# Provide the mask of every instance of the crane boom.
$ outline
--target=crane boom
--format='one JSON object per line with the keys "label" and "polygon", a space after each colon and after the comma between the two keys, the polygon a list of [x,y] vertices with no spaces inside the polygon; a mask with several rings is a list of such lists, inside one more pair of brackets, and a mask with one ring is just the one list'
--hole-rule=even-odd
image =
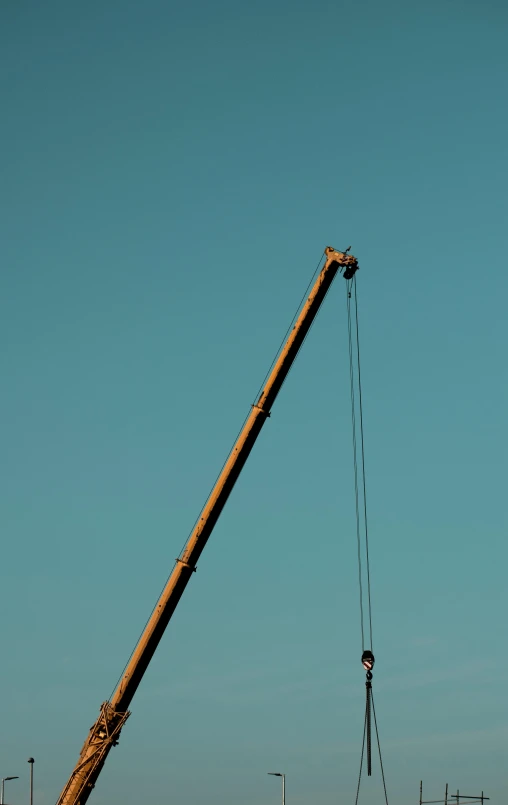
{"label": "crane boom", "polygon": [[84,805],[94,786],[111,748],[116,745],[122,728],[130,714],[128,708],[170,619],[196,566],[198,560],[236,482],[284,381],[338,270],[344,268],[346,277],[352,276],[358,267],[357,260],[351,255],[326,247],[326,261],[272,369],[261,393],[254,405],[204,507],[182,553],[179,558],[111,699],[102,704],[98,719],[91,728],[74,769],[56,805]]}

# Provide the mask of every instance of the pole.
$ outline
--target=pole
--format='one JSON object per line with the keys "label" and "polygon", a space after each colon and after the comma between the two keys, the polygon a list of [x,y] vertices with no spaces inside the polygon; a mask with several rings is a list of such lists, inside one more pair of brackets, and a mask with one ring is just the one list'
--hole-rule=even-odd
{"label": "pole", "polygon": [[448,783],[446,783],[445,792],[445,805],[447,805],[448,801]]}
{"label": "pole", "polygon": [[283,773],[282,776],[282,805],[285,805],[285,773]]}
{"label": "pole", "polygon": [[420,781],[420,792],[419,805],[422,805],[422,781]]}
{"label": "pole", "polygon": [[34,762],[35,762],[33,757],[30,757],[27,762],[30,764],[30,805],[33,805],[33,775],[34,773],[33,768]]}
{"label": "pole", "polygon": [[3,805],[4,799],[4,785],[6,781],[18,779],[20,778],[17,776],[9,776],[1,779],[0,794],[0,805]]}

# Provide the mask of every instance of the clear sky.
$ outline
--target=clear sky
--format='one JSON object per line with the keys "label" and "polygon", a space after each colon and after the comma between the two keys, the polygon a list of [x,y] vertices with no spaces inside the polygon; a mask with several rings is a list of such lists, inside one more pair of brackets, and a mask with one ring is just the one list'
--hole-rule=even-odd
{"label": "clear sky", "polygon": [[[506,616],[506,491],[507,445],[506,298],[508,6],[501,0],[374,0],[159,1],[108,0],[79,2],[4,2],[1,14],[2,181],[1,372],[1,619],[0,776],[20,775],[5,787],[9,805],[27,805],[29,756],[36,757],[36,805],[52,805],[66,781],[101,702],[108,697],[204,500],[325,246],[348,247],[357,255],[373,583],[376,701],[391,805],[416,803],[422,777],[427,800],[442,797],[445,782],[471,795],[483,789],[499,804],[507,799]],[[265,772],[286,772],[288,805],[354,803],[363,722],[364,678],[360,657],[344,282],[338,278],[267,423],[131,708],[133,713],[92,797],[93,805],[238,805],[278,803],[280,783]],[[360,803],[378,805],[383,799],[377,762],[374,777],[363,784]]]}

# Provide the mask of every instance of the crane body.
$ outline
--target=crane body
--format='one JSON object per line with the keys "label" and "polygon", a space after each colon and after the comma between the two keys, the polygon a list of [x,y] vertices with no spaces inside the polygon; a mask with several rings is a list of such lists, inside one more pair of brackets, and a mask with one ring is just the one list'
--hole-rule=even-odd
{"label": "crane body", "polygon": [[196,567],[199,558],[236,482],[277,396],[333,280],[340,268],[346,278],[350,278],[358,268],[357,259],[351,255],[326,247],[326,261],[283,347],[276,360],[258,399],[254,404],[180,557],[176,560],[176,564],[139,641],[111,698],[101,705],[99,717],[91,728],[74,769],[58,800],[57,805],[84,805],[94,786],[111,748],[117,744],[121,730],[130,714],[128,708],[163,634]]}

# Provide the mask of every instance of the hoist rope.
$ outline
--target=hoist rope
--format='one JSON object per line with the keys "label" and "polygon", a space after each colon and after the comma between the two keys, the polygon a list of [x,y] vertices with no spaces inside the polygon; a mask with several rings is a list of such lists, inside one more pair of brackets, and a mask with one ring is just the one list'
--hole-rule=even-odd
{"label": "hoist rope", "polygon": [[[365,608],[367,609],[367,616],[371,652],[373,648],[372,612],[368,531],[365,456],[363,417],[363,404],[361,384],[361,367],[359,337],[359,327],[358,306],[356,284],[356,275],[350,280],[346,281],[347,318],[348,326],[349,360],[352,423],[353,457],[358,564],[362,650],[365,650]],[[367,599],[365,607],[364,602],[362,552],[362,529],[364,534]],[[363,501],[363,530],[362,527],[360,509],[360,486],[358,476],[358,459],[360,455],[361,489]],[[355,386],[358,391],[358,418],[356,412],[356,397]],[[353,321],[351,299],[354,294]],[[359,429],[359,441],[357,435]]]}
{"label": "hoist rope", "polygon": [[360,789],[361,779],[363,764],[365,745],[366,732],[367,720],[365,714],[364,723],[363,735],[362,744],[361,757],[357,788],[355,801],[355,805],[359,804],[358,803],[359,793]]}
{"label": "hoist rope", "polygon": [[367,759],[368,767],[371,767],[371,748],[368,736],[369,722],[370,717],[369,712],[369,705],[371,703],[376,735],[376,739],[380,763],[385,800],[386,805],[388,805],[388,800],[384,768],[382,758],[380,742],[375,709],[373,692],[371,688],[370,693],[370,703],[368,699],[367,701],[365,713],[363,734],[360,767],[356,792],[355,805],[358,805],[359,796],[362,772],[365,753],[365,744],[367,738]]}
{"label": "hoist rope", "polygon": [[369,682],[366,687],[366,715],[367,747],[367,772],[368,776],[372,776],[372,727],[371,723],[372,713],[372,687],[369,679]]}
{"label": "hoist rope", "polygon": [[376,735],[380,764],[381,771],[386,805],[388,805],[388,800],[384,769],[382,758],[380,742],[375,709],[373,692],[371,690],[372,713],[373,711]]}
{"label": "hoist rope", "polygon": [[354,290],[357,357],[358,387],[361,445],[363,497],[364,505],[365,548],[366,552],[367,587],[370,637],[370,648],[373,652],[372,616],[371,595],[370,572],[368,529],[367,506],[366,481],[365,460],[363,417],[363,408],[362,395],[359,332],[358,301],[356,282],[356,274],[352,279]]}
{"label": "hoist rope", "polygon": [[355,497],[357,549],[360,614],[361,637],[362,653],[365,648],[364,627],[363,592],[362,571],[361,546],[360,521],[359,496],[358,473],[356,427],[355,383],[354,376],[353,345],[351,326],[351,317],[350,302],[351,296],[349,288],[347,288],[348,337],[349,347],[350,385],[352,429],[353,451],[354,487]]}
{"label": "hoist rope", "polygon": [[[388,805],[387,791],[372,687],[372,669],[374,665],[371,586],[368,528],[363,411],[359,331],[358,299],[355,275],[346,282],[346,291],[351,409],[356,530],[362,651],[362,663],[367,672],[366,677],[366,701],[361,756],[355,804],[358,805],[361,780],[365,754],[367,758],[367,775],[372,776],[372,718],[373,717],[386,805]],[[366,650],[365,641],[365,634],[367,630],[370,638],[370,649]],[[366,595],[364,591],[364,570],[362,560],[362,547],[365,557],[365,577]],[[363,506],[360,506],[360,495],[363,499]],[[361,471],[361,483],[358,479]]]}

